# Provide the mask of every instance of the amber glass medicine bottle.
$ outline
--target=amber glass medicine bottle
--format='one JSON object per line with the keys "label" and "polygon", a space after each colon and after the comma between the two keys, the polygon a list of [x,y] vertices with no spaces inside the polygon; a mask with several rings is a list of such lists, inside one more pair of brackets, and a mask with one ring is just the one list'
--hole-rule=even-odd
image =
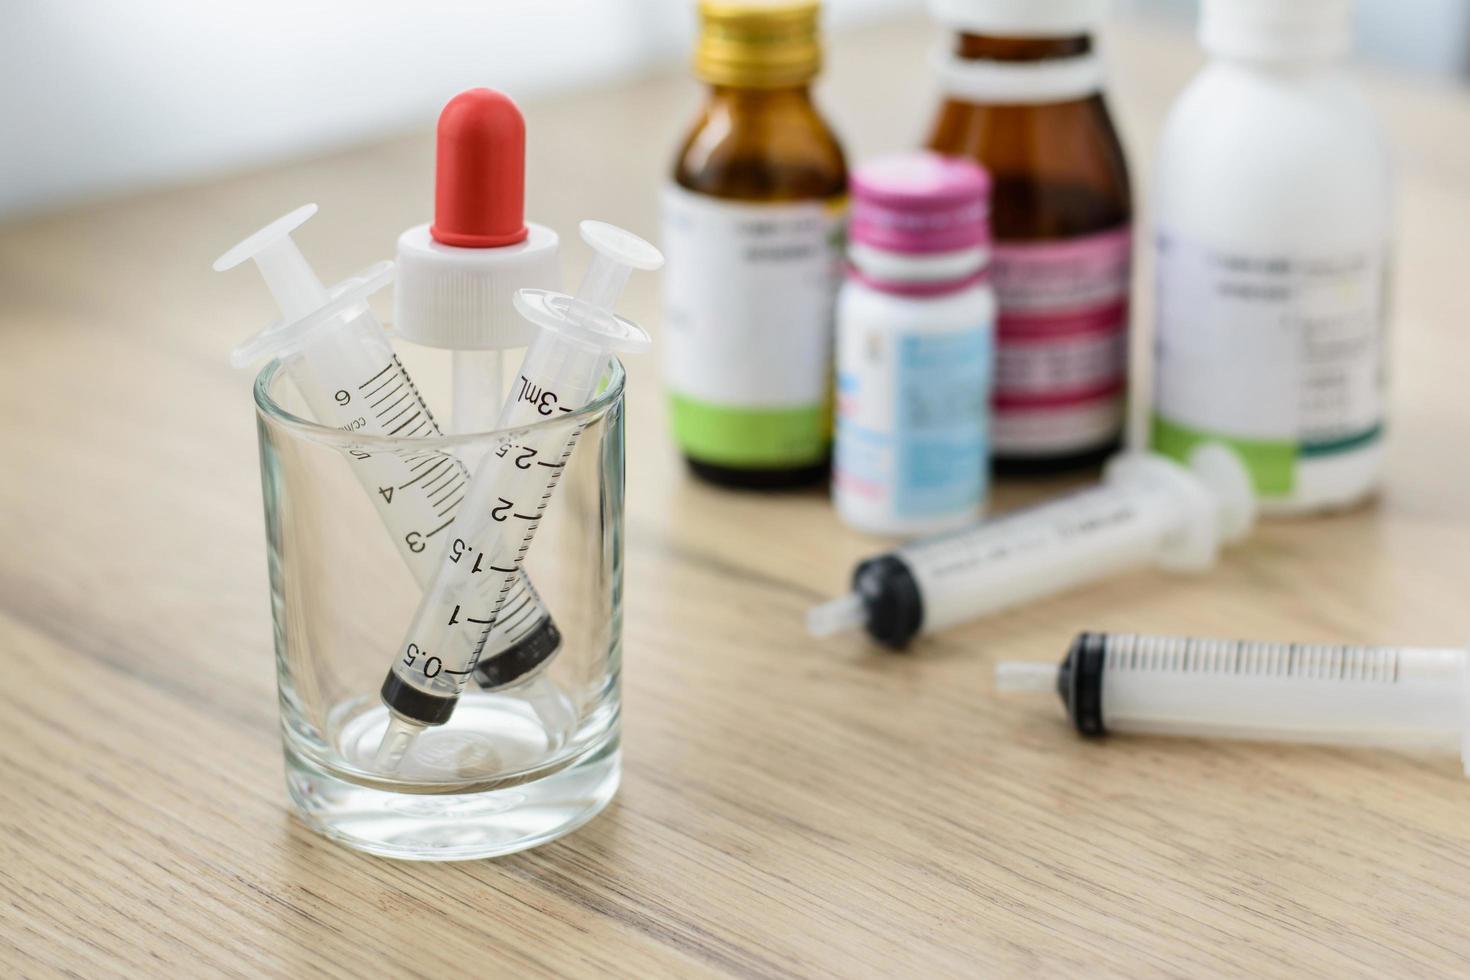
{"label": "amber glass medicine bottle", "polygon": [[936,18],[956,34],[938,64],[945,100],[927,140],[930,149],[977,160],[994,180],[991,218],[995,247],[990,266],[999,307],[991,437],[996,468],[1002,472],[1047,471],[1096,463],[1120,446],[1125,414],[1132,207],[1125,159],[1101,93],[1102,72],[1090,36],[1102,15],[1100,0],[929,0]]}
{"label": "amber glass medicine bottle", "polygon": [[708,97],[680,151],[663,202],[665,312],[662,342],[675,439],[696,475],[720,484],[751,487],[792,486],[821,480],[828,470],[831,438],[831,360],[834,299],[841,275],[843,215],[847,177],[842,150],[811,99],[809,87],[820,67],[817,2],[704,2],[700,4],[701,33],[694,61],[695,75],[709,86]]}

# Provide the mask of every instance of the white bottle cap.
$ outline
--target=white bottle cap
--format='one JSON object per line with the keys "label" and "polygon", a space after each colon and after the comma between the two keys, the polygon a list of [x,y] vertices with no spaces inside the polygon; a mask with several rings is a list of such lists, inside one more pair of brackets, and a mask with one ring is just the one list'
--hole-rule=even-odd
{"label": "white bottle cap", "polygon": [[560,282],[557,233],[544,226],[527,222],[528,236],[517,244],[491,248],[466,248],[445,245],[432,239],[428,223],[409,229],[400,236],[397,247],[394,328],[399,337],[432,347],[465,350],[492,350],[527,346],[535,329],[514,310],[513,297],[519,288],[557,290]]}
{"label": "white bottle cap", "polygon": [[1352,47],[1352,0],[1203,0],[1199,30],[1200,44],[1212,54],[1255,60],[1325,60],[1345,56]]}
{"label": "white bottle cap", "polygon": [[1105,0],[929,0],[931,13],[938,22],[947,27],[965,32],[1003,37],[1065,37],[1091,33],[1102,23],[1105,12]]}

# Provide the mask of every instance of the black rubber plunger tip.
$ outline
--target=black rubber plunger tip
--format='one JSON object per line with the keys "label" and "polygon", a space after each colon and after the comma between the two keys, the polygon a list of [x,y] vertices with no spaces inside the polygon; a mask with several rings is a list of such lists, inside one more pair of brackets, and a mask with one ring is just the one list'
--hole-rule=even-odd
{"label": "black rubber plunger tip", "polygon": [[895,555],[883,555],[862,562],[855,570],[852,582],[853,591],[861,597],[867,614],[866,629],[872,639],[894,650],[903,650],[921,630],[923,621],[923,604],[917,581],[908,566]]}
{"label": "black rubber plunger tip", "polygon": [[476,666],[474,677],[481,689],[494,691],[513,684],[529,675],[551,659],[560,647],[563,637],[551,617],[546,617],[533,630],[512,646],[481,662]]}
{"label": "black rubber plunger tip", "polygon": [[1085,632],[1076,637],[1061,665],[1058,674],[1058,692],[1077,731],[1083,736],[1094,737],[1106,734],[1102,705],[1102,687],[1106,653],[1105,634]]}
{"label": "black rubber plunger tip", "polygon": [[389,671],[380,690],[380,697],[385,705],[406,719],[425,725],[440,725],[448,721],[454,710],[457,699],[452,697],[444,697],[422,691],[400,679],[395,672]]}

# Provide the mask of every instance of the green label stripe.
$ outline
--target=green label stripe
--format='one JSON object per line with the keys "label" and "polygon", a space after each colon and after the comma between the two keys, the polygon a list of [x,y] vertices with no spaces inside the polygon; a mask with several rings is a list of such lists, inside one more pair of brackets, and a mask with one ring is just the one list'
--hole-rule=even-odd
{"label": "green label stripe", "polygon": [[830,441],[830,420],[826,404],[780,409],[760,409],[715,405],[676,394],[671,396],[673,429],[676,440],[687,455],[702,462],[735,467],[776,467],[808,465],[821,462],[827,454]]}
{"label": "green label stripe", "polygon": [[1243,439],[1218,435],[1189,428],[1153,415],[1151,445],[1156,451],[1186,463],[1194,448],[1204,442],[1220,442],[1235,450],[1251,473],[1256,492],[1263,497],[1286,496],[1294,490],[1298,447],[1294,442]]}
{"label": "green label stripe", "polygon": [[1367,430],[1351,435],[1328,441],[1307,442],[1302,445],[1301,452],[1302,457],[1314,457],[1325,456],[1361,448],[1379,440],[1383,434],[1383,426],[1379,424]]}

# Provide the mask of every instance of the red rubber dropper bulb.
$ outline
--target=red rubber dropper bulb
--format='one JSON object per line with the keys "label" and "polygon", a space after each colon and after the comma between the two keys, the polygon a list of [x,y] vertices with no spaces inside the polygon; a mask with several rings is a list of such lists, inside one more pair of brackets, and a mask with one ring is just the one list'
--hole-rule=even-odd
{"label": "red rubber dropper bulb", "polygon": [[519,109],[509,97],[484,87],[457,94],[444,108],[438,120],[435,217],[430,233],[435,241],[454,247],[485,248],[521,243],[529,233],[524,221],[524,180],[525,124]]}

